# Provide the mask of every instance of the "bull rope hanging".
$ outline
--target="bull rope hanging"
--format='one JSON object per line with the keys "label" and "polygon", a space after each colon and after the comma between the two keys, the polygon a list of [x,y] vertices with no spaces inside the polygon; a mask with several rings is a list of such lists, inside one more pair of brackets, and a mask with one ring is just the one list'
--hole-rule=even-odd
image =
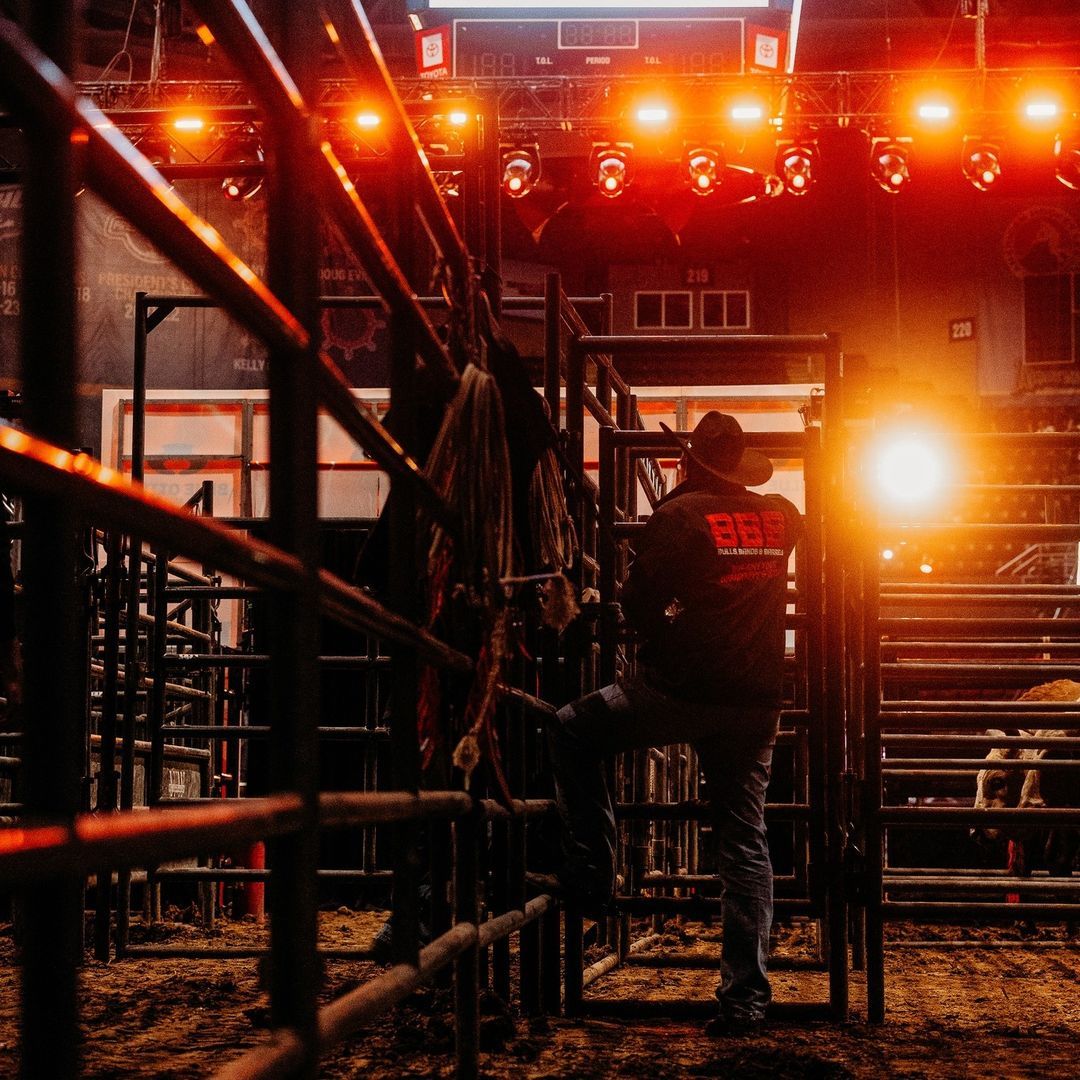
{"label": "bull rope hanging", "polygon": [[[494,377],[471,362],[465,367],[457,393],[448,406],[425,470],[434,487],[457,512],[463,527],[458,544],[440,524],[432,522],[420,534],[431,538],[427,549],[429,625],[464,610],[480,636],[476,671],[464,705],[452,762],[464,772],[467,785],[482,756],[488,759],[500,794],[510,800],[492,722],[496,700],[495,689],[506,652],[507,608],[500,583],[514,568],[511,479],[502,402]],[[442,695],[437,673],[429,667],[422,678],[418,724],[424,767],[430,766],[444,741],[441,719]],[[453,600],[455,611],[447,610]]]}

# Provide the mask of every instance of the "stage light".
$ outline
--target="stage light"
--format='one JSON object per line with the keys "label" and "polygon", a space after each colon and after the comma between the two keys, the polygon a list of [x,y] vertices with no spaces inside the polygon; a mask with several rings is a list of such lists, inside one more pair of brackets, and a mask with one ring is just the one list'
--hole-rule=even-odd
{"label": "stage light", "polygon": [[531,192],[540,176],[540,161],[538,148],[534,145],[514,147],[502,153],[502,189],[510,198],[521,198]]}
{"label": "stage light", "polygon": [[174,128],[179,131],[190,132],[201,132],[205,126],[205,122],[202,117],[194,114],[188,114],[175,117],[173,123]]}
{"label": "stage light", "polygon": [[925,575],[931,575],[934,571],[934,563],[933,558],[927,555],[924,555],[920,561],[919,572]]}
{"label": "stage light", "polygon": [[895,553],[892,548],[884,548],[881,553],[881,558],[886,561],[890,561],[894,559]]}
{"label": "stage light", "polygon": [[211,30],[205,23],[199,22],[195,28],[195,33],[204,46],[209,47],[215,43],[215,38]]}
{"label": "stage light", "polygon": [[767,112],[766,107],[761,101],[747,100],[740,100],[732,104],[729,110],[729,117],[732,122],[741,126],[752,126],[762,123],[766,118]]}
{"label": "stage light", "polygon": [[692,192],[703,197],[710,194],[721,184],[721,175],[724,165],[721,152],[713,148],[701,147],[687,151],[685,164]]}
{"label": "stage light", "polygon": [[[220,151],[220,158],[227,163],[245,166],[260,165],[264,162],[263,148],[253,128],[247,128],[226,140]],[[249,200],[262,189],[264,178],[260,173],[255,175],[239,175],[226,177],[222,183],[222,192],[228,200]]]}
{"label": "stage light", "polygon": [[786,193],[797,196],[806,195],[814,181],[815,150],[811,145],[802,143],[792,143],[778,146],[775,163],[775,170],[782,182]]}
{"label": "stage light", "polygon": [[916,113],[920,120],[937,125],[943,125],[953,118],[953,107],[947,102],[936,98],[932,98],[919,103],[916,109]]}
{"label": "stage light", "polygon": [[665,127],[669,124],[672,118],[672,111],[667,105],[660,103],[647,103],[638,106],[635,111],[635,115],[637,122],[640,126],[652,129],[657,129]]}
{"label": "stage light", "polygon": [[1055,99],[1044,97],[1030,98],[1024,105],[1023,110],[1024,115],[1028,120],[1039,121],[1045,121],[1056,119],[1060,112],[1059,104]]}
{"label": "stage light", "polygon": [[909,504],[927,502],[939,492],[944,482],[945,454],[941,447],[926,435],[906,434],[891,437],[882,443],[876,452],[873,473],[879,497],[883,499],[886,506],[898,502]]}
{"label": "stage light", "polygon": [[594,147],[593,154],[595,182],[601,194],[609,198],[615,198],[621,195],[630,180],[629,159],[628,151],[630,147],[625,144],[599,144]]}
{"label": "stage light", "polygon": [[871,152],[871,174],[882,189],[892,194],[898,194],[910,181],[908,158],[908,148],[902,141],[886,139],[874,139]]}
{"label": "stage light", "polygon": [[1058,181],[1069,189],[1080,191],[1080,138],[1059,136],[1055,142],[1054,152],[1055,156],[1055,174]]}
{"label": "stage light", "polygon": [[377,113],[370,111],[360,111],[354,117],[354,122],[357,127],[363,130],[373,130],[377,128],[381,125],[381,117]]}
{"label": "stage light", "polygon": [[1001,176],[1000,151],[996,145],[974,139],[965,139],[962,157],[962,168],[964,176],[977,190],[988,191],[1000,181]]}
{"label": "stage light", "polygon": [[460,127],[466,125],[469,119],[469,114],[462,110],[456,110],[449,113],[448,120],[452,125]]}

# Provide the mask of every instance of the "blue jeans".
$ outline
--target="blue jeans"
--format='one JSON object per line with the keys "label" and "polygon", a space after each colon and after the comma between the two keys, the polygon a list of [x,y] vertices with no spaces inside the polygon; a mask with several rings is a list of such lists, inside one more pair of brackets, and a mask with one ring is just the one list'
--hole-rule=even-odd
{"label": "blue jeans", "polygon": [[773,904],[773,876],[764,827],[764,803],[779,720],[778,710],[693,703],[674,698],[637,679],[606,687],[562,708],[548,731],[559,809],[564,828],[565,881],[581,898],[609,900],[614,888],[616,838],[614,812],[604,773],[604,760],[615,754],[650,746],[691,743],[697,752],[706,780],[715,835],[719,874],[723,887],[722,983],[716,992],[724,1015],[736,1020],[760,1019],[772,997],[766,971]]}

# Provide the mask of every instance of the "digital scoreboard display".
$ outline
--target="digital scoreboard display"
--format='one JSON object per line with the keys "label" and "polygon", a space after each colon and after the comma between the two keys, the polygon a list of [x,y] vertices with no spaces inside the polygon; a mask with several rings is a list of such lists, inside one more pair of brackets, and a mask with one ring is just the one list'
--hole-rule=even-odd
{"label": "digital scoreboard display", "polygon": [[455,19],[452,23],[453,75],[458,78],[522,78],[550,76],[705,74],[740,74],[744,69],[744,22],[737,18],[643,18],[489,19]]}

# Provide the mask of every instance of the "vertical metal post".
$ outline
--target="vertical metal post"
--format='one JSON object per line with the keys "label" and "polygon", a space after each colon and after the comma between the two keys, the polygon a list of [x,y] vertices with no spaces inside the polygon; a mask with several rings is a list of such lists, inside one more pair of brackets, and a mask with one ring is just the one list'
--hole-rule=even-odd
{"label": "vertical metal post", "polygon": [[826,357],[825,402],[823,429],[824,472],[823,505],[825,509],[823,528],[824,599],[826,635],[825,646],[825,718],[826,726],[828,837],[828,902],[830,1002],[834,1018],[846,1019],[848,1008],[848,934],[844,876],[845,825],[843,799],[843,777],[846,759],[845,744],[844,575],[845,522],[843,360],[838,337],[832,334]]}
{"label": "vertical metal post", "polygon": [[167,671],[166,666],[167,618],[167,605],[165,592],[168,582],[169,552],[159,547],[154,553],[153,572],[154,617],[152,656],[152,676],[150,706],[148,711],[149,735],[151,745],[149,767],[147,774],[147,804],[153,806],[162,801],[164,738],[162,731],[165,715]]}
{"label": "vertical metal post", "polygon": [[880,712],[881,692],[881,657],[879,624],[880,598],[877,545],[877,523],[875,515],[861,540],[859,556],[862,563],[864,588],[862,617],[864,664],[863,696],[864,752],[863,816],[865,840],[865,951],[867,995],[867,1020],[875,1025],[885,1020],[885,991],[883,905],[883,864],[884,844],[881,820],[882,782]]}
{"label": "vertical metal post", "polygon": [[560,276],[556,271],[546,274],[545,284],[544,326],[545,330],[544,345],[544,397],[548,404],[552,424],[557,430],[560,426],[561,400],[560,388],[561,384],[562,324],[561,305],[562,293]]}
{"label": "vertical metal post", "polygon": [[[104,670],[96,808],[99,813],[115,811],[117,805],[118,781],[116,770],[116,755],[120,614],[122,578],[122,534],[112,529],[106,539],[103,664]],[[98,869],[95,914],[95,958],[106,962],[110,956],[111,926],[111,871],[107,866]]]}
{"label": "vertical metal post", "polygon": [[485,266],[497,288],[488,288],[493,310],[497,316],[501,310],[501,290],[502,206],[500,123],[497,93],[484,101],[478,118],[481,126],[481,139],[480,152],[483,163],[484,203],[486,214],[483,255]]}
{"label": "vertical metal post", "polygon": [[[291,116],[286,121],[268,124],[268,279],[273,290],[291,309],[311,335],[312,351],[301,354],[274,352],[269,359],[270,423],[270,540],[299,559],[307,572],[303,587],[294,592],[271,594],[268,602],[272,700],[271,789],[298,793],[303,803],[303,821],[297,833],[274,840],[269,847],[271,910],[271,1017],[275,1026],[290,1026],[301,1038],[305,1056],[295,1075],[312,1078],[317,1074],[317,1029],[316,1004],[319,976],[317,950],[318,765],[317,730],[319,711],[318,639],[317,408],[314,348],[319,341],[320,313],[317,305],[319,249],[311,231],[311,211],[319,202],[307,162],[317,150],[313,125]],[[280,54],[307,99],[313,99],[318,43],[325,32],[313,6],[279,3],[274,6]]]}
{"label": "vertical metal post", "polygon": [[[143,666],[139,658],[139,619],[141,607],[142,563],[142,538],[134,533],[128,539],[127,586],[125,605],[124,666],[125,675],[120,782],[120,809],[131,809],[134,805],[136,719]],[[148,305],[146,292],[137,292],[135,296],[134,317],[131,477],[137,484],[144,480],[147,334]],[[118,955],[126,949],[130,919],[130,870],[121,870],[118,877],[116,928],[116,944]]]}
{"label": "vertical metal post", "polygon": [[583,990],[584,951],[582,917],[580,911],[571,906],[564,907],[564,1010],[566,1016],[575,1016],[580,1013]]}
{"label": "vertical metal post", "polygon": [[805,532],[801,545],[798,586],[807,623],[805,636],[806,656],[808,727],[808,796],[810,805],[809,856],[809,887],[811,898],[824,911],[826,896],[827,823],[828,819],[826,770],[827,718],[824,714],[824,683],[826,679],[824,601],[822,589],[822,461],[820,428],[810,426],[804,433]]}
{"label": "vertical metal post", "polygon": [[[391,785],[394,791],[418,792],[420,784],[420,753],[417,732],[417,688],[420,674],[415,650],[401,645],[391,645]],[[392,828],[394,884],[393,893],[393,960],[398,963],[417,963],[419,934],[420,832],[416,822],[402,822]],[[390,515],[390,550],[395,553],[390,564],[390,605],[406,617],[417,617],[416,581],[419,570],[416,551],[416,503],[410,488],[400,483],[386,510]],[[413,386],[416,357],[414,327],[400,318],[391,318],[390,400],[394,415],[394,436],[406,448],[415,446],[415,398]]]}
{"label": "vertical metal post", "polygon": [[469,115],[470,122],[464,130],[463,165],[463,199],[453,200],[462,204],[460,226],[467,249],[474,254],[485,252],[485,234],[489,219],[486,205],[487,187],[485,174],[487,163],[483,152],[484,130],[483,118],[478,109]]}
{"label": "vertical metal post", "polygon": [[[595,395],[604,409],[610,414],[612,402],[610,370],[608,366],[598,361],[596,365],[596,380]],[[602,296],[602,305],[600,311],[600,319],[599,334],[608,335],[612,333],[613,313],[613,295],[605,292]]]}
{"label": "vertical metal post", "polygon": [[[28,819],[70,821],[79,810],[84,712],[80,693],[85,642],[78,640],[77,519],[71,503],[59,498],[27,495],[24,505],[26,525],[23,559],[26,617],[24,802]],[[76,138],[71,130],[31,123],[25,129],[24,207],[22,229],[22,368],[29,426],[34,435],[71,449],[77,442],[75,389],[78,383],[74,294],[75,244]],[[26,888],[22,894],[23,951],[21,1075],[29,1080],[65,1080],[78,1074],[79,1042],[76,971],[81,954],[82,888],[78,878],[68,876]],[[73,0],[27,5],[30,34],[63,72],[74,71],[73,31],[76,21]]]}
{"label": "vertical metal post", "polygon": [[[631,463],[634,459],[627,447],[620,447],[615,450],[615,474],[616,508],[622,512],[624,520],[628,519],[628,510],[630,503],[628,485],[634,482],[634,474]],[[630,395],[621,391],[616,391],[616,412],[615,417],[618,430],[625,431],[632,429],[631,399]]]}
{"label": "vertical metal post", "polygon": [[561,940],[561,906],[555,902],[541,918],[541,966],[540,973],[542,1010],[549,1015],[561,1015],[561,963],[562,959]]}
{"label": "vertical metal post", "polygon": [[[492,822],[491,893],[489,909],[501,914],[510,908],[510,894],[511,830],[509,820],[499,817]],[[493,942],[490,948],[493,992],[508,1005],[511,999],[511,972],[510,941],[507,936]]]}
{"label": "vertical metal post", "polygon": [[600,526],[598,542],[599,568],[599,587],[601,602],[600,641],[600,684],[607,685],[614,682],[616,674],[617,622],[614,605],[617,576],[617,552],[613,531],[616,513],[616,486],[614,429],[603,425],[599,430],[599,510]]}
{"label": "vertical metal post", "polygon": [[[478,1074],[479,1020],[479,980],[478,947],[474,944],[460,955],[455,962],[455,1013],[456,1077],[460,1080],[473,1080]],[[476,811],[454,822],[454,876],[455,916],[457,922],[479,925],[480,909],[478,886],[478,852],[479,836],[478,815]]]}

